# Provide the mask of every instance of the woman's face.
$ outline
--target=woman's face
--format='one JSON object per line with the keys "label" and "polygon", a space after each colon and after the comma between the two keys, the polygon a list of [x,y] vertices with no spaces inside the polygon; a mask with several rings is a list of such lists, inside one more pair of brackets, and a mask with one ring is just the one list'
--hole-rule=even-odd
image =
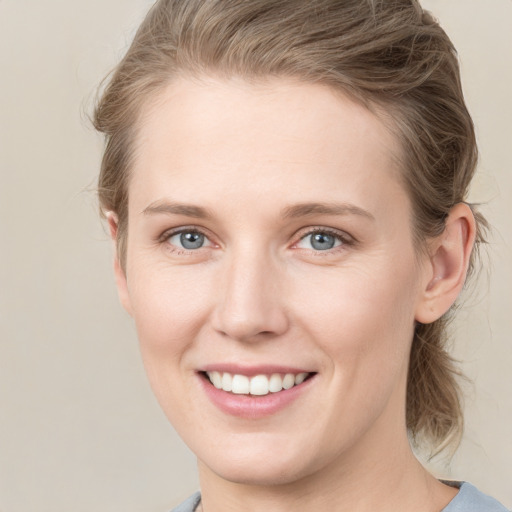
{"label": "woman's face", "polygon": [[206,469],[230,481],[261,483],[285,483],[369,455],[378,457],[405,436],[405,389],[408,358],[416,314],[428,276],[412,244],[410,203],[398,175],[399,144],[371,112],[326,87],[277,80],[258,85],[237,81],[182,81],[171,84],[143,114],[129,191],[129,219],[126,274],[117,269],[121,300],[135,320],[144,362],[154,393],[172,423]]}

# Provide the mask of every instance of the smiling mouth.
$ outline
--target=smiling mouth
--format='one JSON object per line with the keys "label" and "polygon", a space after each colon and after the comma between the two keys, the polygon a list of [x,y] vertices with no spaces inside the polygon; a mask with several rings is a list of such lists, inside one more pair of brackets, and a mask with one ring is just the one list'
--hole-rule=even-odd
{"label": "smiling mouth", "polygon": [[227,372],[209,371],[207,372],[202,372],[206,379],[216,388],[233,394],[242,395],[264,396],[273,393],[278,393],[282,391],[290,389],[301,384],[315,374],[303,372],[298,374],[290,373],[283,374],[275,373],[269,375],[261,374],[250,377],[240,374],[234,374]]}

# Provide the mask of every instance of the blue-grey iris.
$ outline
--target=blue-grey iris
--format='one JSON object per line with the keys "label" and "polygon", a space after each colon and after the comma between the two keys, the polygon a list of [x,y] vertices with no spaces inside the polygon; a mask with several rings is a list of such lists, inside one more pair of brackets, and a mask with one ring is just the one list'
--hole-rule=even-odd
{"label": "blue-grey iris", "polygon": [[203,247],[205,237],[201,233],[195,232],[185,232],[180,234],[180,242],[182,246],[186,249],[197,249]]}
{"label": "blue-grey iris", "polygon": [[311,235],[311,245],[314,249],[319,250],[326,250],[330,249],[334,247],[337,239],[333,236],[326,233],[316,233]]}

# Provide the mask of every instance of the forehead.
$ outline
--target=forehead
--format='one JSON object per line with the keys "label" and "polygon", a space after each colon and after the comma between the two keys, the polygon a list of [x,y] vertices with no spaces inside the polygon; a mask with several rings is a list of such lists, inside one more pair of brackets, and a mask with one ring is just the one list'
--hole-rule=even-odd
{"label": "forehead", "polygon": [[326,86],[281,79],[268,80],[256,84],[240,80],[192,80],[183,78],[170,84],[146,107],[140,120],[131,189],[148,201],[170,186],[176,191],[194,184],[195,188],[186,193],[192,194],[211,193],[221,195],[231,190],[236,194],[249,189],[255,197],[269,193],[269,187],[289,197],[290,201],[310,199],[306,195],[333,195],[332,200],[337,200],[345,192],[362,196],[383,191],[380,182],[391,181],[395,187],[399,181],[398,167],[399,144],[395,137],[375,114],[346,96]]}

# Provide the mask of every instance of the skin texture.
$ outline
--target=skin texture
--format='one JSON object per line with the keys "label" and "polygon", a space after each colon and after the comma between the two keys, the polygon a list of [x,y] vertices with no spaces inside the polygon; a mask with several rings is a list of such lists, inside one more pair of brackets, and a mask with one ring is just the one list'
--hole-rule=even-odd
{"label": "skin texture", "polygon": [[[462,286],[474,235],[474,221],[466,205],[457,205],[448,219],[446,231],[423,253],[413,246],[410,203],[398,175],[399,144],[374,115],[361,106],[323,86],[276,80],[258,84],[208,79],[202,81],[181,79],[172,84],[145,109],[138,135],[137,153],[129,187],[129,221],[126,269],[122,269],[116,256],[115,270],[121,301],[136,323],[142,355],[152,388],[172,424],[198,457],[204,508],[207,512],[237,510],[416,510],[441,510],[456,493],[426,473],[410,452],[405,425],[405,393],[408,359],[415,321],[430,322],[442,315],[454,301]],[[208,365],[229,364],[252,366],[278,363],[316,373],[297,399],[275,413],[257,418],[236,417],[219,410],[206,395],[200,370]],[[180,246],[180,231],[199,231],[205,235],[204,246],[189,251]],[[322,252],[311,245],[311,230],[335,234],[336,245]],[[336,211],[296,208],[305,203],[338,206]],[[117,228],[115,213],[108,218],[114,240]]]}

